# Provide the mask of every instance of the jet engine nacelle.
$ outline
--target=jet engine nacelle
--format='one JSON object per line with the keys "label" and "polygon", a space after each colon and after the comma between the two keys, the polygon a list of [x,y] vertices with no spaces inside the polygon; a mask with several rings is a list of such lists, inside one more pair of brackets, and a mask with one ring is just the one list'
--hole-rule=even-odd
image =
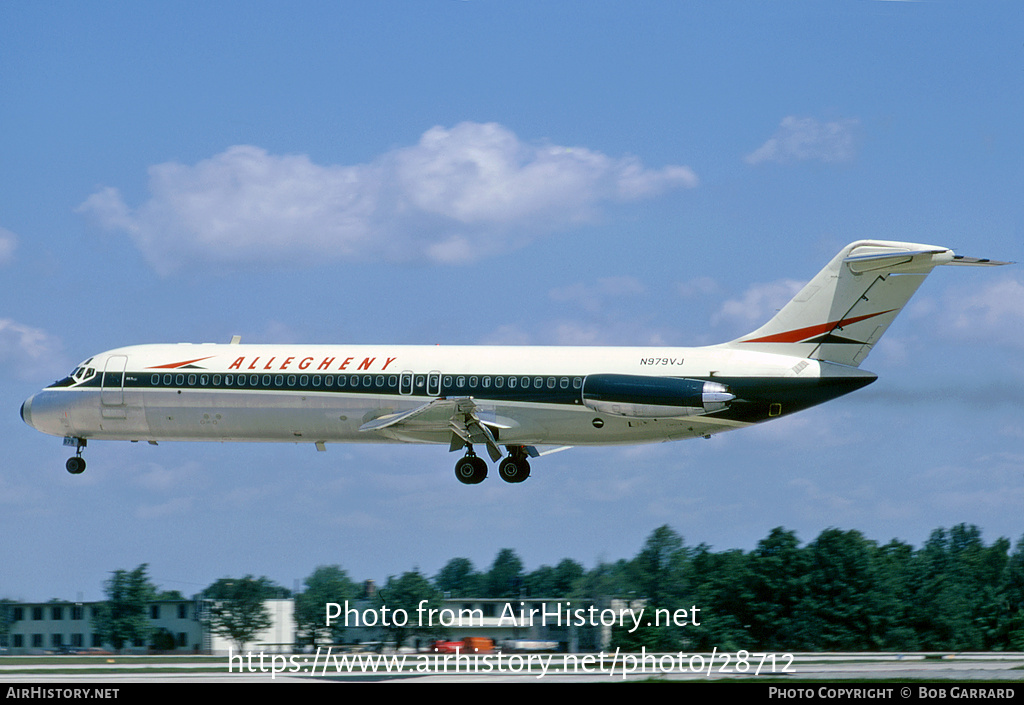
{"label": "jet engine nacelle", "polygon": [[724,384],[694,379],[612,374],[588,375],[584,380],[582,390],[582,402],[589,408],[602,413],[626,417],[667,418],[707,414],[725,409],[735,397]]}

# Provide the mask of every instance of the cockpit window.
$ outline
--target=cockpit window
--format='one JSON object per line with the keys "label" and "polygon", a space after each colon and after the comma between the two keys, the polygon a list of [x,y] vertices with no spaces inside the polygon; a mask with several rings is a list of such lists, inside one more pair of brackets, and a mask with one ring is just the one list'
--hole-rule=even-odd
{"label": "cockpit window", "polygon": [[95,368],[87,367],[84,365],[76,368],[70,375],[72,379],[79,383],[86,381],[95,376],[96,372]]}

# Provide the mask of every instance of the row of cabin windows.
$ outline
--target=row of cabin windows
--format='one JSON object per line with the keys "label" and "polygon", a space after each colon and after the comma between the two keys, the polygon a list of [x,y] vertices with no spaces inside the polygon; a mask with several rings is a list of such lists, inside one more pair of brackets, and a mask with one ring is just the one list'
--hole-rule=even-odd
{"label": "row of cabin windows", "polygon": [[[400,376],[396,374],[384,375],[360,375],[230,374],[168,374],[152,374],[150,379],[152,386],[181,387],[188,386],[255,389],[260,388],[286,389],[295,388],[353,388],[396,389],[400,383]],[[575,390],[582,387],[583,377],[469,376],[456,376],[444,375],[443,383],[444,388],[497,389],[568,389],[571,385]],[[404,394],[413,382],[403,372],[401,383]],[[415,376],[415,387],[422,388],[425,382],[425,375],[419,374]]]}

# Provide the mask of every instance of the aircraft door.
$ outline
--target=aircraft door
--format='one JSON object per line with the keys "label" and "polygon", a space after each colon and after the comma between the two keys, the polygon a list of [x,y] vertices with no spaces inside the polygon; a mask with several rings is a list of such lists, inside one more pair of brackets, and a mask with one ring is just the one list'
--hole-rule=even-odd
{"label": "aircraft door", "polygon": [[127,357],[123,355],[113,355],[107,358],[101,381],[101,403],[105,406],[124,406],[124,392],[123,388]]}
{"label": "aircraft door", "polygon": [[427,375],[426,391],[427,395],[436,397],[441,395],[441,373],[438,371],[432,371]]}

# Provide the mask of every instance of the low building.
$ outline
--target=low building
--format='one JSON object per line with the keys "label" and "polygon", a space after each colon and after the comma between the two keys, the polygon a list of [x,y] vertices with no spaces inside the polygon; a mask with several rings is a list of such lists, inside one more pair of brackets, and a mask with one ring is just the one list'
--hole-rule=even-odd
{"label": "low building", "polygon": [[[0,647],[8,654],[30,655],[34,654],[114,651],[114,645],[104,641],[95,627],[102,602],[73,602],[52,601],[44,603],[5,603],[7,632],[0,635]],[[235,647],[231,641],[217,634],[211,634],[202,621],[203,602],[195,600],[164,600],[151,602],[147,608],[150,627],[150,638],[126,644],[122,652],[133,654],[154,653],[199,653],[226,654]],[[290,651],[294,642],[293,600],[289,599],[266,600],[265,605],[271,613],[272,626],[260,633],[246,645],[247,649],[262,650],[268,653]]]}

